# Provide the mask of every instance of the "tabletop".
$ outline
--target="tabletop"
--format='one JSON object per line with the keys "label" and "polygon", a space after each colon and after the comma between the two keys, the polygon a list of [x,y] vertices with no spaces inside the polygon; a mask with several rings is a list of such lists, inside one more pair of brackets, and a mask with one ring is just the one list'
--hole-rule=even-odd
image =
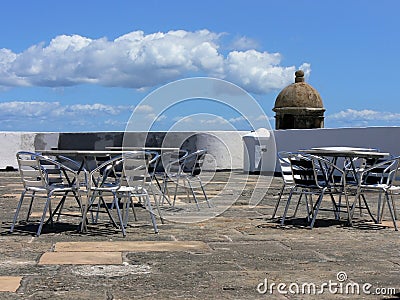
{"label": "tabletop", "polygon": [[120,153],[122,154],[123,152],[122,150],[118,151],[106,150],[68,150],[64,149],[66,150],[36,150],[36,152],[40,153],[43,155],[70,155],[85,156],[89,156],[94,155],[92,156],[101,155],[106,155]]}
{"label": "tabletop", "polygon": [[344,147],[321,147],[319,148],[315,148],[299,150],[300,152],[322,156],[337,157],[349,157],[354,158],[352,157],[367,158],[382,158],[390,155],[390,153],[376,151],[376,149],[368,148]]}
{"label": "tabletop", "polygon": [[115,151],[119,151],[123,150],[128,151],[140,150],[159,151],[177,151],[181,149],[178,147],[104,147],[108,150]]}

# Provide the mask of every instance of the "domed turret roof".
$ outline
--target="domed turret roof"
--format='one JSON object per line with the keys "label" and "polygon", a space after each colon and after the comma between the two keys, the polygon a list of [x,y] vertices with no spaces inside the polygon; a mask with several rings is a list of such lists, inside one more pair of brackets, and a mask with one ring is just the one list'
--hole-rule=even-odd
{"label": "domed turret roof", "polygon": [[290,107],[297,108],[303,107],[304,108],[319,108],[323,109],[323,103],[320,95],[317,90],[310,85],[304,82],[304,73],[301,69],[295,72],[295,83],[294,83],[284,88],[279,94],[276,99],[274,108],[286,108]]}

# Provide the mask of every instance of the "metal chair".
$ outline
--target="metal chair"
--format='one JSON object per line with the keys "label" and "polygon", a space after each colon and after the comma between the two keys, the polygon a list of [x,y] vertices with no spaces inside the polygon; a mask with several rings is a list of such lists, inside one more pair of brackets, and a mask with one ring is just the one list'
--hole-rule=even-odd
{"label": "metal chair", "polygon": [[[88,177],[88,205],[85,211],[90,211],[95,204],[96,199],[98,198],[96,213],[96,223],[100,207],[104,208],[114,226],[118,227],[112,215],[111,210],[115,208],[119,222],[119,226],[124,237],[126,236],[126,228],[128,220],[128,209],[130,204],[136,218],[132,197],[144,198],[144,204],[149,211],[151,219],[155,232],[158,233],[158,230],[154,214],[148,193],[145,187],[148,171],[148,167],[151,155],[144,151],[132,151],[113,158],[105,162],[91,171]],[[113,198],[109,209],[104,197],[107,193],[111,194]],[[124,212],[122,214],[120,204]]]}
{"label": "metal chair", "polygon": [[[348,199],[348,194],[346,182],[346,173],[340,168],[331,162],[323,158],[315,156],[295,153],[290,155],[289,156],[295,188],[292,188],[289,196],[281,222],[283,226],[293,194],[298,193],[311,196],[306,198],[307,219],[312,230],[315,223],[324,195],[329,195],[332,202],[335,219],[339,219],[338,208],[333,195],[345,196],[348,215],[350,211]],[[312,202],[312,195],[318,195],[318,198],[314,205]]]}
{"label": "metal chair", "polygon": [[400,157],[394,157],[377,163],[362,170],[360,170],[356,195],[355,200],[351,208],[350,221],[352,221],[356,202],[358,198],[366,193],[378,193],[378,204],[377,217],[376,221],[377,223],[381,222],[385,200],[382,203],[381,195],[384,194],[396,232],[398,229],[396,221],[396,214],[394,205],[393,194],[398,192],[400,190],[399,169],[399,165]]}
{"label": "metal chair", "polygon": [[177,151],[163,151],[154,167],[152,172],[150,172],[151,179],[156,182],[156,186],[160,192],[160,204],[163,205],[165,200],[169,205],[173,205],[170,199],[170,195],[168,187],[168,183],[173,181],[175,176],[173,174],[179,173],[182,167],[184,160],[188,154],[188,151],[182,149]]}
{"label": "metal chair", "polygon": [[[368,168],[378,163],[386,161],[388,157],[384,158],[364,158],[355,157],[351,158],[346,158],[344,161],[344,170],[346,174],[346,182],[347,186],[351,187],[352,196],[356,195],[357,187],[359,183],[359,173]],[[359,215],[362,216],[363,214],[363,209],[365,209],[374,222],[378,222],[379,216],[379,213],[377,218],[375,218],[371,211],[367,201],[364,194],[360,193],[358,196],[358,206],[353,207],[359,209]],[[338,205],[339,211],[341,206],[341,200],[339,197],[339,203]],[[371,176],[369,180],[371,184]],[[373,181],[379,180],[378,178]]]}
{"label": "metal chair", "polygon": [[[82,208],[79,190],[80,183],[77,171],[70,168],[59,162],[38,154],[24,151],[21,151],[16,154],[20,174],[24,189],[21,195],[14,217],[10,232],[13,232],[16,224],[21,207],[26,195],[31,197],[26,220],[28,223],[33,204],[35,198],[42,198],[46,200],[42,215],[36,235],[40,236],[47,212],[49,210],[49,220],[53,226],[53,216],[62,206],[68,194],[72,193],[77,200],[81,210]],[[59,203],[56,209],[53,211],[51,206],[53,197],[61,194],[62,198]]]}
{"label": "metal chair", "polygon": [[[295,182],[293,177],[289,157],[289,156],[293,153],[284,151],[281,151],[277,153],[277,154],[280,165],[281,174],[283,182],[279,195],[278,199],[275,205],[273,213],[271,218],[274,219],[278,209],[281,200],[284,193],[285,189],[289,189],[289,194],[292,188],[296,188]],[[302,194],[301,193],[293,216],[295,216],[297,212],[302,196]]]}
{"label": "metal chair", "polygon": [[[200,177],[205,157],[208,150],[202,149],[194,152],[190,154],[185,157],[171,163],[167,167],[167,171],[166,173],[168,177],[174,180],[175,184],[175,189],[174,198],[172,206],[175,206],[176,197],[180,179],[184,181],[184,186],[187,191],[187,196],[189,192],[191,192],[197,208],[198,210],[200,209],[198,200],[195,193],[193,184],[198,183],[201,189],[209,209],[211,206]],[[187,183],[189,187],[187,189],[186,184]]]}

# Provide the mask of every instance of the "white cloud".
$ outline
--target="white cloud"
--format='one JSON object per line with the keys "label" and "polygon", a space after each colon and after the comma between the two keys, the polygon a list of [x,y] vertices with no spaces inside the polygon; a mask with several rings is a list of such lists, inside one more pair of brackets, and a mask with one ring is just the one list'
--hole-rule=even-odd
{"label": "white cloud", "polygon": [[[257,46],[254,42],[246,37],[239,37],[234,43],[236,49],[225,55],[220,51],[220,34],[205,30],[201,30],[193,32],[181,30],[176,31],[160,32],[145,35],[142,31],[134,31],[110,41],[106,38],[94,39],[77,35],[63,35],[57,36],[47,44],[43,43],[33,45],[21,53],[14,53],[8,49],[0,49],[0,87],[26,86],[61,87],[82,84],[93,84],[141,89],[152,87],[177,79],[193,76],[212,76],[225,79],[241,86],[250,92],[267,93],[275,89],[280,89],[293,81],[295,66],[281,67],[281,55],[277,53],[260,52],[250,48]],[[309,72],[309,64],[308,69],[304,71]]]}
{"label": "white cloud", "polygon": [[231,123],[233,123],[246,121],[246,119],[242,116],[238,116],[240,117],[230,118],[229,121]]}
{"label": "white cloud", "polygon": [[9,117],[20,117],[22,121],[24,117],[33,117],[31,118],[42,117],[48,115],[60,109],[61,106],[59,102],[52,102],[52,103],[36,101],[28,102],[13,101],[11,102],[6,102],[0,103],[0,116],[6,119]]}
{"label": "white cloud", "polygon": [[259,115],[256,119],[255,117],[255,121],[263,121],[270,120],[274,120],[274,117],[269,117],[265,115]]}
{"label": "white cloud", "polygon": [[189,123],[193,122],[193,119],[191,117],[187,116],[177,116],[172,119],[174,122]]}
{"label": "white cloud", "polygon": [[342,126],[350,126],[354,127],[359,126],[389,126],[393,125],[400,126],[400,113],[382,111],[378,111],[366,109],[361,110],[347,109],[342,111],[326,116],[326,123],[336,125],[333,127]]}
{"label": "white cloud", "polygon": [[400,119],[400,113],[386,112],[363,109],[365,110],[362,110],[346,109],[346,110],[336,113],[327,117],[328,118],[339,120],[355,120],[376,121],[399,121]]}
{"label": "white cloud", "polygon": [[72,128],[69,126],[81,126],[93,125],[93,128],[98,128],[102,125],[121,125],[120,116],[129,111],[130,106],[114,106],[101,104],[97,103],[93,104],[85,104],[63,105],[58,102],[47,102],[35,101],[29,102],[13,101],[0,103],[0,118],[2,125],[1,131],[5,129],[5,124],[8,124],[7,129],[21,130],[20,129],[26,130],[31,125],[37,126],[39,122],[46,129],[56,130],[58,125],[61,128]]}
{"label": "white cloud", "polygon": [[232,46],[232,48],[238,50],[246,50],[255,49],[259,47],[259,45],[257,41],[253,39],[249,38],[245,36],[240,36],[242,37],[238,37],[233,41]]}
{"label": "white cloud", "polygon": [[158,117],[157,117],[156,121],[159,122],[167,119],[167,116],[163,114],[161,115]]}
{"label": "white cloud", "polygon": [[151,112],[155,109],[149,105],[138,105],[135,109],[136,112],[150,113]]}
{"label": "white cloud", "polygon": [[[283,67],[279,66],[281,55],[278,53],[259,52],[255,50],[249,50],[244,52],[236,51],[230,52],[226,60],[226,79],[235,83],[244,88],[245,90],[257,93],[266,93],[272,90],[280,89],[290,83],[294,82],[294,73],[297,67]],[[304,64],[300,67],[308,74],[310,71],[310,64]]]}
{"label": "white cloud", "polygon": [[65,107],[64,112],[69,113],[84,113],[95,114],[103,112],[104,113],[112,115],[116,115],[120,113],[120,112],[128,107],[124,106],[113,106],[96,103],[94,104],[81,104],[69,105]]}
{"label": "white cloud", "polygon": [[210,125],[213,124],[224,125],[228,123],[229,122],[222,117],[218,116],[211,116],[209,117],[204,119],[200,119],[199,122],[202,124],[206,124]]}

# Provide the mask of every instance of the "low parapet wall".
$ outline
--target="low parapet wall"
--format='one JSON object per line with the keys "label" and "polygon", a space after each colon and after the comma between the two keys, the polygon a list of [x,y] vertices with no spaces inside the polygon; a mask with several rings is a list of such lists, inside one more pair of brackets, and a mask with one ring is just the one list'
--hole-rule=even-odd
{"label": "low parapet wall", "polygon": [[0,149],[0,169],[17,169],[17,163],[15,153],[21,150],[36,152],[35,151],[55,148],[59,149],[78,150],[103,150],[107,147],[136,146],[140,147],[144,146],[149,147],[175,147],[179,146],[190,151],[206,148],[210,154],[208,163],[210,168],[225,169],[242,169],[243,161],[243,155],[242,136],[248,132],[220,131],[213,131],[209,132],[131,132],[127,133],[121,132],[90,132],[68,133],[46,133],[24,132],[0,132],[0,142],[2,146]]}
{"label": "low parapet wall", "polygon": [[[400,155],[400,127],[367,127],[365,128],[351,128],[278,130],[274,130],[277,151],[295,151],[312,147],[331,146],[345,146],[377,148],[381,151],[390,153],[394,155]],[[66,149],[102,150],[106,147],[118,147],[122,145],[124,132],[93,132],[71,133],[45,133],[23,132],[0,132],[0,169],[17,168],[15,153],[20,150],[34,151],[53,148]],[[168,139],[171,144],[175,141],[186,140],[185,148],[192,150],[207,148],[214,158],[214,162],[217,169],[243,169],[244,154],[242,136],[249,132],[218,131],[220,132],[172,132],[172,138]],[[147,133],[137,132],[130,133],[131,145],[143,146],[143,139],[147,137],[146,147],[160,147],[167,132],[153,132]]]}
{"label": "low parapet wall", "polygon": [[296,151],[300,149],[305,149],[313,147],[334,146],[348,146],[355,147],[376,148],[383,152],[388,152],[395,156],[400,155],[400,145],[399,141],[400,135],[400,127],[366,127],[364,128],[335,128],[313,129],[274,130],[277,148],[277,151]]}

